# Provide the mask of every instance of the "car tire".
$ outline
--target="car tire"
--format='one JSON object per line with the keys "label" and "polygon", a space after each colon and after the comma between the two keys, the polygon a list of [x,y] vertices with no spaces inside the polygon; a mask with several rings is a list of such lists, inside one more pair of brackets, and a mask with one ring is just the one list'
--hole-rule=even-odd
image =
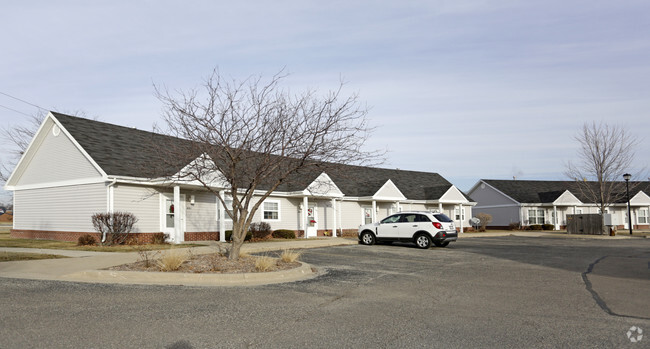
{"label": "car tire", "polygon": [[360,237],[360,242],[365,245],[374,245],[375,243],[375,235],[368,231],[363,231]]}
{"label": "car tire", "polygon": [[423,233],[421,234],[416,235],[414,240],[418,248],[425,249],[431,248],[430,247],[432,242],[430,237],[426,234]]}
{"label": "car tire", "polygon": [[445,242],[434,242],[435,246],[440,247],[445,247],[449,245],[449,241]]}

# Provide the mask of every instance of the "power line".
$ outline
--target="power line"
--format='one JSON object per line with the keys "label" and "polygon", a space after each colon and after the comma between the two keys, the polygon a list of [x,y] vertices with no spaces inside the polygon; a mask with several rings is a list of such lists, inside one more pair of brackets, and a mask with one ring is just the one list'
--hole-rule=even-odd
{"label": "power line", "polygon": [[32,116],[30,115],[25,113],[9,107],[2,105],[0,105],[0,107],[10,110],[23,115],[28,116]]}
{"label": "power line", "polygon": [[[44,111],[50,111],[37,105],[26,101],[8,94],[0,91],[0,95],[1,94],[19,101],[24,103],[35,107],[40,109]],[[12,110],[14,110],[6,107],[5,108]]]}

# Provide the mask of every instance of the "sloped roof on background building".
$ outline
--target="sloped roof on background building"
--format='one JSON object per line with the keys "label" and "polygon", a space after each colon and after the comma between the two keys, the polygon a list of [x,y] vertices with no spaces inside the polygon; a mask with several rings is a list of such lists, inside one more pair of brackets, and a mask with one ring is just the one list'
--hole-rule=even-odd
{"label": "sloped roof on background building", "polygon": [[[570,192],[583,203],[591,203],[591,200],[582,193],[578,186],[586,184],[592,186],[597,186],[597,182],[585,182],[579,183],[575,181],[551,181],[529,180],[481,180],[520,203],[551,203],[558,199],[567,190]],[[650,182],[634,182],[630,191],[630,197],[636,195],[639,191],[650,192]],[[626,200],[620,200],[616,203],[622,203]]]}
{"label": "sloped roof on background building", "polygon": [[[108,175],[147,178],[151,178],[175,174],[201,154],[196,152],[191,141],[141,130],[53,112],[52,114],[79,144]],[[390,179],[409,200],[437,200],[453,185],[437,173],[399,170],[347,165],[323,164],[322,168],[316,167],[293,174],[276,189],[288,192],[305,190],[324,170],[346,196],[368,197],[373,195]],[[178,159],[177,164],[169,165],[169,161],[163,161],[164,152],[160,152],[161,147],[172,147],[188,150],[186,159]],[[156,168],[150,165],[157,163],[166,163],[167,168]],[[470,197],[463,193],[468,201],[472,201]]]}

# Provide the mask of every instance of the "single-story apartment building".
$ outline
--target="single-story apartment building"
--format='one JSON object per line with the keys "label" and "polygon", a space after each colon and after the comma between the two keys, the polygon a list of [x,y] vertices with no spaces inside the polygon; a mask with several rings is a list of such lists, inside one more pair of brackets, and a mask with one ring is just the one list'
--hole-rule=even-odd
{"label": "single-story apartment building", "polygon": [[[574,181],[509,180],[497,180],[481,179],[472,187],[468,193],[476,203],[474,210],[475,215],[482,212],[492,215],[493,220],[488,226],[494,228],[506,228],[513,224],[524,226],[544,224],[553,224],[557,231],[567,226],[567,215],[576,214],[596,214],[600,213],[599,205],[584,196],[577,185],[596,185],[596,182],[578,183]],[[631,182],[630,198],[633,229],[649,229],[650,195],[650,182]],[[607,207],[606,211],[612,215],[613,222],[620,228],[628,229],[627,210],[627,200],[618,200]]]}
{"label": "single-story apartment building", "polygon": [[[172,146],[186,140],[54,112],[49,112],[4,187],[14,192],[14,224],[11,236],[18,237],[75,241],[79,236],[94,232],[90,216],[100,212],[132,212],[138,219],[134,234],[145,240],[153,233],[166,232],[172,242],[225,239],[224,232],[233,225],[225,211],[232,201],[226,188],[213,188],[226,202],[225,208],[217,196],[198,184],[155,179],[148,174],[147,167],[160,153],[159,148],[153,147],[150,139],[155,138],[158,146]],[[255,222],[268,222],[272,229],[290,229],[305,237],[340,235],[343,231],[356,230],[359,225],[378,220],[392,213],[407,210],[425,210],[447,213],[461,230],[469,225],[474,201],[437,173],[345,165],[344,171],[333,173],[305,173],[294,177],[277,188],[256,213]]]}

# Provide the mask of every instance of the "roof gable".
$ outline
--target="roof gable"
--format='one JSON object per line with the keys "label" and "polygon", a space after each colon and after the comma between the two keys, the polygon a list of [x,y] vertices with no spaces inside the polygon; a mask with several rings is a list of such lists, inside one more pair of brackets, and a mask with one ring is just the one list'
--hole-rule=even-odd
{"label": "roof gable", "polygon": [[630,203],[631,205],[640,206],[650,206],[650,196],[648,196],[645,192],[641,191],[640,191],[630,199]]}
{"label": "roof gable", "polygon": [[390,179],[384,183],[384,184],[373,196],[374,199],[384,200],[397,201],[405,200],[406,198]]}
{"label": "roof gable", "polygon": [[464,194],[457,188],[453,185],[439,198],[439,202],[444,203],[467,203],[468,201]]}
{"label": "roof gable", "polygon": [[579,205],[583,203],[573,194],[570,191],[566,190],[553,202],[556,205]]}
{"label": "roof gable", "polygon": [[15,168],[7,182],[7,187],[38,185],[46,183],[59,183],[80,180],[101,179],[107,176],[102,170],[69,133],[50,113],[45,118]]}
{"label": "roof gable", "polygon": [[306,195],[318,196],[327,197],[341,197],[344,195],[336,185],[326,173],[322,173],[302,192]]}

